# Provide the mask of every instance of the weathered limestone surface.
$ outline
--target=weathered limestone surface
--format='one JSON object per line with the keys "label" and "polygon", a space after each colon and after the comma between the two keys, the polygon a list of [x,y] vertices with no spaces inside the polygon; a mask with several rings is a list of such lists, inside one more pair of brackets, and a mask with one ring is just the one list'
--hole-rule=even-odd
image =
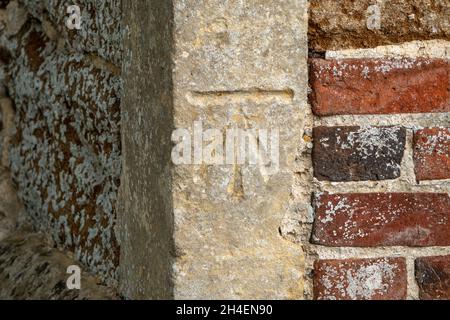
{"label": "weathered limestone surface", "polygon": [[[355,48],[371,48],[382,45],[402,43],[406,41],[419,40],[444,39],[450,40],[450,4],[448,0],[325,0],[310,0],[310,7],[309,38],[311,48],[319,51]],[[368,19],[374,16],[375,11],[368,9],[372,5],[377,5],[380,13],[379,24],[373,20],[369,21],[370,30],[368,26]]]}
{"label": "weathered limestone surface", "polygon": [[173,297],[171,268],[175,253],[173,242],[173,222],[171,168],[171,137],[173,126],[172,53],[173,49],[172,32],[172,3],[166,0],[154,1],[127,1],[123,3],[125,35],[124,47],[125,47],[123,68],[124,92],[121,109],[122,119],[123,171],[119,196],[118,219],[119,240],[121,246],[120,269],[120,290],[123,296],[136,299],[157,299]]}
{"label": "weathered limestone surface", "polygon": [[[27,9],[31,16],[42,21],[44,25],[53,27],[61,41],[65,45],[73,51],[84,52],[94,54],[108,61],[120,66],[121,62],[122,48],[121,7],[121,0],[79,0],[75,1],[69,0],[19,0]],[[82,28],[79,30],[69,30],[66,26],[66,19],[68,18],[67,7],[76,3],[81,8],[81,16]]]}
{"label": "weathered limestone surface", "polygon": [[66,273],[68,267],[72,265],[79,265],[74,258],[61,251],[54,249],[42,234],[18,232],[0,242],[0,299],[24,299],[81,300],[92,299],[96,300],[100,299],[109,300],[118,298],[117,294],[112,290],[99,284],[100,280],[85,271],[81,272],[81,290],[69,290],[66,285],[67,278],[71,275]]}
{"label": "weathered limestone surface", "polygon": [[60,249],[66,249],[75,253],[75,258],[108,284],[115,285],[117,280],[116,269],[119,257],[119,251],[114,230],[115,224],[115,206],[121,170],[120,113],[121,78],[119,65],[121,60],[121,10],[120,1],[102,1],[88,0],[79,2],[82,15],[82,29],[69,31],[65,23],[68,16],[66,9],[73,1],[7,1],[6,5],[0,8],[0,52],[2,71],[0,76],[15,109],[14,121],[15,131],[10,144],[10,158],[7,165],[11,167],[12,178],[16,184],[30,220],[35,229],[49,234]]}
{"label": "weathered limestone surface", "polygon": [[[307,73],[306,59],[307,53],[307,1],[292,0],[280,2],[266,1],[175,0],[172,4],[167,1],[136,1],[124,4],[125,26],[127,33],[124,74],[123,133],[124,159],[121,200],[123,205],[119,214],[121,258],[122,295],[135,298],[302,298],[303,256],[301,247],[280,236],[279,229],[288,208],[291,195],[295,151],[301,139],[306,103]],[[216,128],[224,132],[228,127],[280,129],[280,170],[271,175],[267,167],[243,165],[196,165],[172,166],[170,158],[171,147],[170,138],[173,128],[192,128],[194,121],[202,121],[204,128]]]}
{"label": "weathered limestone surface", "polygon": [[[32,226],[28,224],[25,211],[17,196],[17,192],[12,184],[10,174],[3,165],[0,169],[0,299],[65,299],[69,300],[78,299],[118,299],[117,293],[99,284],[101,280],[81,268],[81,290],[69,290],[65,284],[69,276],[66,272],[68,266],[77,265],[82,267],[74,258],[73,254],[55,249],[54,244],[50,237],[32,231]],[[3,141],[4,143],[8,133],[2,132]],[[7,126],[2,130],[8,130]]]}

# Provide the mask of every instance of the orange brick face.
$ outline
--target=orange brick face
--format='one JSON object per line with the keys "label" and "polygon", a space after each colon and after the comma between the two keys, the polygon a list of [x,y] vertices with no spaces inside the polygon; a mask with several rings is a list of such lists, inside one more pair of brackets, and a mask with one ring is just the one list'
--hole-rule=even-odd
{"label": "orange brick face", "polygon": [[408,59],[390,60],[368,59],[354,59],[328,60],[316,58],[310,60],[310,80],[312,91],[310,99],[314,113],[319,116],[353,114],[389,114],[439,112],[450,111],[449,79],[449,62],[441,59]]}

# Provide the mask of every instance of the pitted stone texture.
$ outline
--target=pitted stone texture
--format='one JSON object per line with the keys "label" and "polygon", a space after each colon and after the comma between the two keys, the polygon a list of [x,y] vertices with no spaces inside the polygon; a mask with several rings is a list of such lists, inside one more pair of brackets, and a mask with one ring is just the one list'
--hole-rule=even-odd
{"label": "pitted stone texture", "polygon": [[4,240],[14,233],[16,229],[19,225],[23,225],[26,221],[24,208],[19,201],[17,196],[17,192],[14,187],[10,178],[10,174],[4,167],[0,167],[0,241]]}
{"label": "pitted stone texture", "polygon": [[[310,5],[310,12],[309,33],[310,45],[313,49],[322,51],[355,48],[372,48],[380,45],[400,43],[415,40],[446,39],[450,40],[450,6],[448,0],[391,0],[387,1],[365,0],[356,1],[352,0],[311,0]],[[368,9],[370,5],[378,5],[380,10],[380,29],[368,30],[368,19],[370,15]],[[369,22],[369,26],[375,24]]]}
{"label": "pitted stone texture", "polygon": [[[124,205],[121,216],[124,234],[120,240],[125,256],[121,257],[121,267],[127,280],[126,295],[133,297],[170,295],[178,299],[241,299],[285,298],[299,299],[303,297],[303,254],[300,246],[284,239],[279,233],[279,227],[289,207],[294,176],[293,164],[296,150],[301,139],[304,113],[307,108],[306,94],[307,86],[307,1],[291,0],[278,2],[262,0],[173,0],[173,18],[170,6],[157,2],[140,0],[125,4],[127,25],[130,32],[124,71],[126,97],[123,106],[126,116],[124,134],[124,177],[122,182]],[[265,166],[231,165],[227,166],[197,165],[170,167],[171,135],[173,127],[191,129],[195,120],[202,121],[205,129],[216,128],[223,132],[228,128],[253,128],[280,129],[280,171],[271,176]],[[143,254],[141,248],[147,248],[149,254]],[[167,279],[172,287],[163,284]],[[169,22],[173,22],[173,34]]]}
{"label": "pitted stone texture", "polygon": [[174,239],[180,254],[174,262],[175,298],[262,299],[302,299],[303,255],[299,246],[280,237],[279,226],[288,209],[294,180],[293,164],[298,145],[301,140],[306,106],[307,80],[307,11],[307,1],[291,0],[284,1],[250,0],[189,0],[174,2],[175,11],[174,104],[174,123],[176,128],[191,128],[195,120],[202,120],[204,128],[216,128],[223,132],[230,128],[279,130],[279,171],[263,165],[195,166],[176,166],[173,171]]}
{"label": "pitted stone texture", "polygon": [[410,113],[443,112],[450,111],[450,94],[448,90],[450,83],[450,63],[444,59],[351,59],[331,60],[319,59],[311,59],[310,81],[312,90],[310,98],[314,113],[320,116],[350,114],[387,114]]}
{"label": "pitted stone texture", "polygon": [[171,164],[170,154],[173,145],[170,139],[173,131],[173,87],[172,76],[173,22],[171,1],[132,0],[123,2],[124,24],[127,31],[124,41],[124,63],[123,67],[124,93],[121,109],[122,116],[123,172],[120,189],[118,213],[118,227],[121,252],[119,269],[120,277],[120,292],[125,298],[140,299],[173,299],[172,261],[177,252],[173,245],[173,224]]}
{"label": "pitted stone texture", "polygon": [[405,128],[393,127],[316,127],[313,131],[314,141],[313,156],[314,176],[320,180],[337,181],[353,181],[394,179],[400,177],[400,167],[404,151],[406,139],[406,132]]}
{"label": "pitted stone texture", "polygon": [[450,246],[450,198],[448,194],[442,193],[368,193],[366,194],[320,194],[315,200],[315,218],[312,239],[312,243],[329,246],[370,247],[383,246],[413,246],[417,247],[430,246]]}
{"label": "pitted stone texture", "polygon": [[81,290],[68,290],[66,284],[67,278],[71,275],[66,273],[69,266],[78,264],[72,258],[48,245],[42,235],[36,234],[17,233],[0,242],[0,299],[11,300],[21,299],[56,300],[73,300],[100,299],[104,300],[117,299],[118,297],[112,290],[98,284],[100,281],[82,270],[81,277]]}
{"label": "pitted stone texture", "polygon": [[106,71],[93,67],[83,55],[67,53],[56,49],[56,45],[47,38],[40,24],[33,24],[21,35],[17,58],[10,65],[9,92],[16,105],[16,130],[10,154],[12,175],[18,186],[19,194],[35,227],[50,234],[59,247],[73,250],[77,259],[108,283],[116,279],[115,269],[118,263],[118,248],[113,229],[115,224],[115,205],[121,168],[120,119],[120,104],[121,80]]}
{"label": "pitted stone texture", "polygon": [[2,30],[6,36],[13,36],[17,34],[28,19],[28,15],[27,10],[16,1],[10,1],[5,7],[5,9],[1,11],[2,19],[1,23],[4,24],[4,30]]}
{"label": "pitted stone texture", "polygon": [[434,257],[424,257],[415,260],[415,275],[420,291],[420,299],[427,300],[450,300],[450,256],[436,256]]}
{"label": "pitted stone texture", "polygon": [[414,160],[416,176],[419,181],[426,180],[450,179],[450,128],[425,128],[427,129],[417,130],[414,134]]}
{"label": "pitted stone texture", "polygon": [[[122,42],[123,28],[122,30],[121,0],[81,0],[77,1],[67,0],[20,0],[34,18],[50,22],[57,31],[60,38],[71,48],[81,53],[87,52],[95,54],[119,66],[121,65],[122,55]],[[66,25],[66,21],[69,16],[67,12],[67,8],[75,4],[81,8],[81,30],[69,30]]]}
{"label": "pitted stone texture", "polygon": [[402,300],[406,299],[407,287],[407,281],[406,262],[404,258],[381,258],[377,259],[359,259],[337,260],[320,260],[315,262],[314,267],[314,298],[317,300]]}
{"label": "pitted stone texture", "polygon": [[0,299],[117,299],[116,293],[105,287],[98,285],[99,281],[83,269],[81,273],[81,290],[67,290],[66,281],[69,276],[66,272],[68,266],[78,265],[71,255],[54,249],[54,243],[45,235],[32,232],[26,213],[18,198],[10,179],[10,174],[5,168],[1,168],[0,179]]}

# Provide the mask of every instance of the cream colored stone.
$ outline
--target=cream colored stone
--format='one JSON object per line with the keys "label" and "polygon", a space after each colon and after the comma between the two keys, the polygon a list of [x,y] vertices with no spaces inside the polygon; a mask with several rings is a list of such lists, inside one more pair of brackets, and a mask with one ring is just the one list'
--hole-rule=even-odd
{"label": "cream colored stone", "polygon": [[[173,17],[168,7],[140,1],[126,5],[125,14],[128,48],[124,70],[125,90],[123,139],[125,157],[121,196],[123,207],[120,216],[122,259],[120,265],[123,279],[122,292],[127,296],[135,298],[173,297],[179,299],[301,299],[303,295],[303,254],[301,246],[281,235],[279,230],[291,207],[291,195],[294,182],[295,155],[302,138],[307,106],[307,1],[290,0],[281,2],[266,1],[175,0]],[[194,121],[202,121],[204,128],[216,128],[223,131],[231,127],[244,128],[280,129],[280,170],[271,176],[263,167],[244,165],[190,165],[173,167],[169,164],[171,128],[192,129]],[[139,37],[135,34],[138,29],[146,37]],[[149,35],[152,30],[159,30],[158,34]],[[173,39],[168,35],[173,27]],[[165,87],[169,80],[173,87]],[[172,60],[166,61],[168,54]]]}

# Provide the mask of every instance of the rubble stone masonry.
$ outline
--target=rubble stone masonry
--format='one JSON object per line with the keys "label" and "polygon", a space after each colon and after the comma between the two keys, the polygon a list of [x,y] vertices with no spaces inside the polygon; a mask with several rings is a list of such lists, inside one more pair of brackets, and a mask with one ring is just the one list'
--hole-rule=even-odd
{"label": "rubble stone masonry", "polygon": [[73,2],[60,0],[38,1],[24,0],[20,1],[2,1],[0,43],[3,95],[8,95],[13,102],[15,127],[9,152],[11,175],[17,187],[19,196],[35,229],[49,234],[58,248],[73,251],[77,260],[107,283],[114,286],[117,281],[116,269],[119,262],[119,248],[114,230],[116,218],[116,203],[121,171],[120,109],[122,84],[120,74],[122,49],[121,4],[118,0],[109,1],[85,0],[76,2],[82,9],[82,30],[71,30],[66,26],[67,8]]}

